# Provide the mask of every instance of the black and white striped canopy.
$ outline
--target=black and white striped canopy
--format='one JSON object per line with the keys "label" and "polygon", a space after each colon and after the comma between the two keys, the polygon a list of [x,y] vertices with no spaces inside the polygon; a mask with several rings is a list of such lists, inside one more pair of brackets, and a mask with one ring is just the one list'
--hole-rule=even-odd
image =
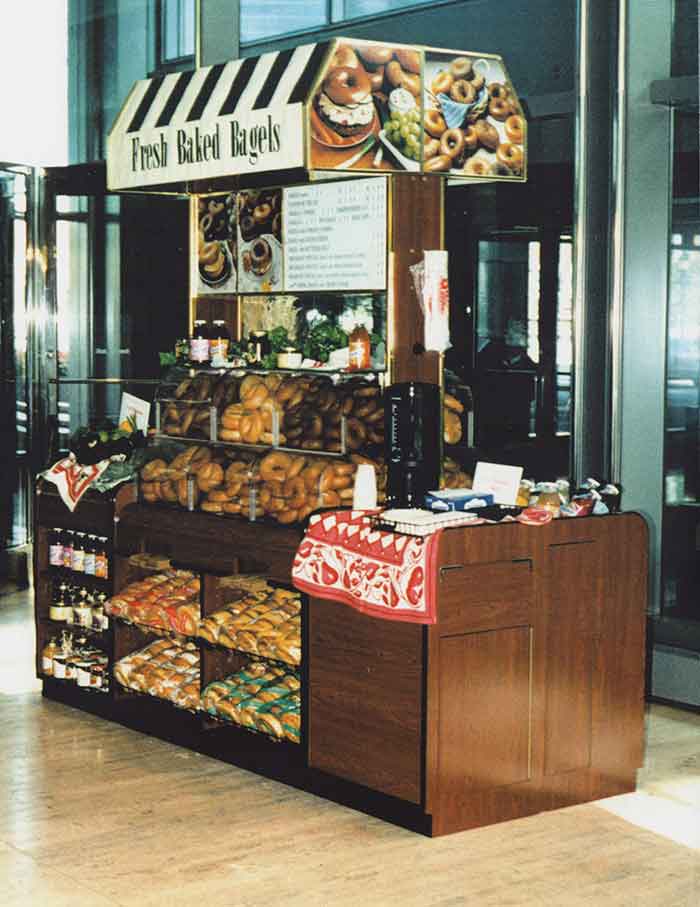
{"label": "black and white striped canopy", "polygon": [[205,179],[291,170],[305,167],[304,108],[331,44],[323,42],[139,81],[135,84],[115,122],[108,139],[107,169],[108,187],[112,190],[181,184]]}

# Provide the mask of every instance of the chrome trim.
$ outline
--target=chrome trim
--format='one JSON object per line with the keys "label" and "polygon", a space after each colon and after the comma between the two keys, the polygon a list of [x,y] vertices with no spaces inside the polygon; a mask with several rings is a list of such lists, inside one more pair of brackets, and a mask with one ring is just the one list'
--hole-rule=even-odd
{"label": "chrome trim", "polygon": [[617,482],[621,481],[622,465],[622,423],[623,337],[625,282],[626,195],[627,127],[627,82],[628,58],[627,37],[628,27],[627,0],[618,0],[617,82],[618,86],[614,112],[613,175],[612,249],[610,303],[611,380],[610,474],[611,480]]}

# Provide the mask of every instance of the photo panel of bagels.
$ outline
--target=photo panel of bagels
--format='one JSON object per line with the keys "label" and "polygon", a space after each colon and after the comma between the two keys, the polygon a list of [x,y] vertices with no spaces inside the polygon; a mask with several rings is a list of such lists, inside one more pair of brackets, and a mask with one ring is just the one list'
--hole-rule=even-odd
{"label": "photo panel of bagels", "polygon": [[282,221],[283,192],[281,188],[267,188],[241,190],[238,195],[238,292],[243,293],[264,293],[280,291],[283,287],[284,264],[283,260]]}
{"label": "photo panel of bagels", "polygon": [[502,59],[496,56],[455,51],[426,50],[424,70],[423,170],[471,179],[506,180],[526,180],[526,122],[520,102],[506,72]]}
{"label": "photo panel of bagels", "polygon": [[237,260],[236,197],[235,193],[203,195],[197,199],[197,221],[196,272],[196,294],[201,295],[236,292],[237,282]]}
{"label": "photo panel of bagels", "polygon": [[310,170],[387,171],[420,171],[422,159],[422,52],[414,48],[373,42],[338,39],[333,48],[309,107]]}

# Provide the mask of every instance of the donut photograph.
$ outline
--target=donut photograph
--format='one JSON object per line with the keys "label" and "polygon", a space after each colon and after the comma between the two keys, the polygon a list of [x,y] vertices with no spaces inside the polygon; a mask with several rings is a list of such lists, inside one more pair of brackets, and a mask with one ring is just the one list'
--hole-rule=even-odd
{"label": "donut photograph", "polygon": [[372,171],[419,170],[422,156],[421,131],[422,53],[416,49],[366,41],[349,41],[341,39],[334,46],[309,110],[311,145],[311,169],[331,169]]}
{"label": "donut photograph", "polygon": [[281,290],[283,275],[282,211],[282,189],[244,189],[238,193],[237,214],[238,246],[238,291],[258,293],[273,292]]}
{"label": "donut photograph", "polygon": [[199,196],[197,203],[197,248],[196,261],[193,266],[196,270],[196,291],[198,295],[235,292],[237,284],[236,277],[237,248],[236,233],[236,193]]}
{"label": "donut photograph", "polygon": [[506,72],[500,57],[459,52],[426,51],[424,68],[423,121],[423,171],[440,172],[469,179],[504,180],[524,180],[526,175],[526,123],[522,108]]}

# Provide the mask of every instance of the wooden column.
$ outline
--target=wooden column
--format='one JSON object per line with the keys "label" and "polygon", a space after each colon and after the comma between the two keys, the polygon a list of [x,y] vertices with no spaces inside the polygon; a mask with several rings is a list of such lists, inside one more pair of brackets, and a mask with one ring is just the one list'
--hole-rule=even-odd
{"label": "wooden column", "polygon": [[423,353],[423,316],[410,272],[408,267],[422,260],[424,250],[444,249],[443,216],[443,181],[439,176],[406,174],[392,176],[391,207],[390,268],[389,309],[392,320],[393,347],[390,377],[392,382],[417,381],[440,383],[441,358],[438,353]]}

